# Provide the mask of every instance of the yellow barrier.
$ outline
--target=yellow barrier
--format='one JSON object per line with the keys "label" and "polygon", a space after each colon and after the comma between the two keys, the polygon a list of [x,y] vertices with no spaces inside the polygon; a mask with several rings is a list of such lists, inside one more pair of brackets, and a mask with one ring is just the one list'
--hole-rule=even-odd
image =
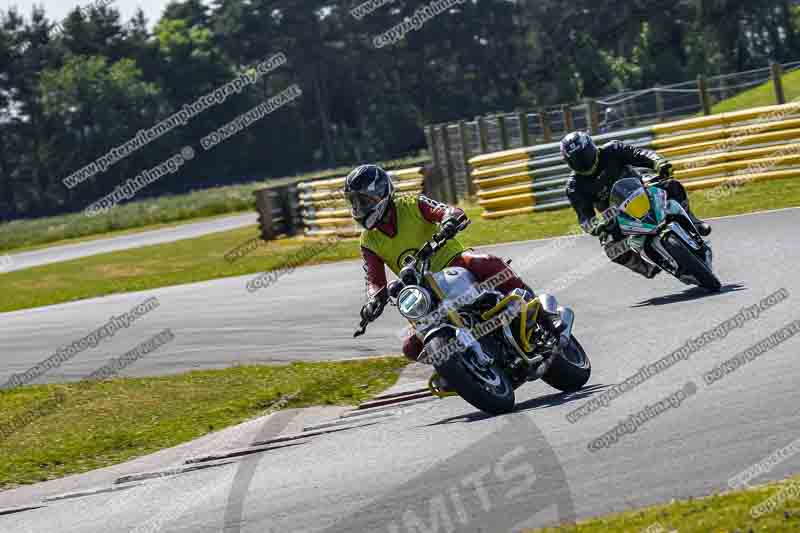
{"label": "yellow barrier", "polygon": [[517,149],[507,150],[478,156],[471,158],[469,162],[472,167],[476,168],[523,160],[527,160],[529,158],[530,148],[519,148]]}
{"label": "yellow barrier", "polygon": [[737,138],[754,135],[764,132],[788,130],[795,128],[800,128],[800,119],[792,119],[779,122],[771,122],[759,123],[736,127],[712,130],[707,130],[702,132],[662,138],[657,138],[652,141],[651,148],[658,150],[678,146],[683,146],[690,145],[706,141],[711,141],[723,139]]}
{"label": "yellow barrier", "polygon": [[[657,150],[659,154],[673,160],[676,177],[686,181],[687,188],[695,190],[733,181],[752,180],[730,175],[743,171],[755,181],[800,177],[800,101],[784,105],[759,107],[740,111],[671,122],[617,133],[622,138],[633,139],[641,146]],[[469,161],[483,217],[493,219],[562,207],[566,204],[565,187],[568,170],[559,163],[557,144],[538,148],[527,147],[476,156]]]}
{"label": "yellow barrier", "polygon": [[[349,206],[342,194],[342,189],[344,185],[344,177],[305,182],[298,185],[299,195],[299,207],[304,210],[303,222],[306,227],[306,234],[314,236],[336,235],[344,237],[350,237],[359,235],[360,231],[350,216]],[[395,189],[399,195],[412,194],[418,194],[422,192],[424,180],[421,173],[423,167],[414,167],[389,172],[395,185]]]}
{"label": "yellow barrier", "polygon": [[512,173],[526,172],[530,170],[530,160],[526,158],[526,160],[519,162],[508,163],[497,166],[477,167],[472,174],[473,180],[477,180],[505,175],[505,174]]}
{"label": "yellow barrier", "polygon": [[[483,179],[474,181],[477,187],[481,190],[489,189],[515,183],[526,182],[530,182],[533,178],[533,174],[529,172],[524,172],[520,173],[512,174],[509,175]],[[480,190],[478,194],[480,195]]]}
{"label": "yellow barrier", "polygon": [[337,218],[348,217],[350,216],[350,209],[331,209],[329,210],[320,210],[315,213],[317,219]]}
{"label": "yellow barrier", "polygon": [[506,209],[531,206],[535,205],[535,195],[531,192],[518,194],[508,196],[498,197],[490,199],[480,200],[479,205],[489,210]]}
{"label": "yellow barrier", "polygon": [[702,117],[664,123],[652,126],[652,132],[656,135],[671,133],[688,130],[693,130],[741,122],[768,117],[773,117],[778,121],[790,115],[800,113],[800,102],[793,102],[783,105],[767,106],[752,108],[740,111],[724,113]]}
{"label": "yellow barrier", "polygon": [[520,184],[494,189],[479,191],[478,195],[479,199],[489,199],[525,193],[533,190],[533,183],[522,183]]}
{"label": "yellow barrier", "polygon": [[773,181],[800,177],[800,169],[788,169],[786,170],[781,170],[715,178],[690,182],[685,184],[686,189],[691,191],[711,188],[723,186],[726,184],[737,185],[743,185],[751,182],[766,181]]}
{"label": "yellow barrier", "polygon": [[724,151],[739,146],[748,146],[800,139],[800,129],[795,129],[791,130],[785,130],[746,136],[721,141],[711,141],[664,149],[658,152],[665,157],[672,157],[690,154],[696,154],[704,152]]}
{"label": "yellow barrier", "polygon": [[704,165],[711,165],[720,163],[745,159],[757,159],[763,157],[769,156],[778,152],[793,153],[800,152],[800,144],[783,144],[758,148],[712,153],[689,158],[680,159],[673,162],[674,167],[676,170],[697,168]]}
{"label": "yellow barrier", "polygon": [[[345,177],[341,177],[337,178],[333,178],[301,183],[299,187],[314,189],[341,189],[344,185]],[[422,167],[414,167],[410,168],[393,171],[388,171],[391,177],[396,181],[419,178],[421,174]]]}
{"label": "yellow barrier", "polygon": [[706,176],[712,176],[718,174],[730,173],[741,170],[773,167],[780,166],[800,165],[800,153],[795,153],[790,155],[786,155],[756,159],[750,159],[727,162],[714,165],[707,165],[692,169],[683,170],[675,172],[676,177],[680,179],[687,179]]}

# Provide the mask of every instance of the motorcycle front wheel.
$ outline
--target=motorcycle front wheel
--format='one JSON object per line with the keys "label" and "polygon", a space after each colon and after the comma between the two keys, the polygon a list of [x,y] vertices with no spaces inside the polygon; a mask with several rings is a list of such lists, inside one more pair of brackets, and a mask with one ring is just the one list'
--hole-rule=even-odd
{"label": "motorcycle front wheel", "polygon": [[680,239],[673,234],[669,234],[662,242],[665,248],[668,252],[678,263],[684,272],[693,276],[698,282],[701,287],[713,292],[718,292],[721,288],[721,283],[714,273],[698,258],[694,255]]}
{"label": "motorcycle front wheel", "polygon": [[[497,415],[512,412],[515,405],[515,395],[513,386],[510,379],[504,371],[495,364],[484,367],[474,362],[473,355],[468,351],[464,353],[455,353],[435,364],[436,371],[446,380],[447,384],[465,400],[475,407],[489,414]],[[442,353],[448,343],[454,341],[454,336],[451,330],[444,330],[429,340],[426,346],[427,353]]]}

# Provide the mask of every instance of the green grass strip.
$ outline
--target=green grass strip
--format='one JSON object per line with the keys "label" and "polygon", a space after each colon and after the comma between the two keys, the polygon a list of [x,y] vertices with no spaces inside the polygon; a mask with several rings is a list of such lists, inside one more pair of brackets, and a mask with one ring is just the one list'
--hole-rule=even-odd
{"label": "green grass strip", "polygon": [[[730,112],[748,109],[755,107],[777,105],[774,85],[772,81],[768,82],[743,92],[733,97],[723,100],[712,106],[712,114]],[[795,71],[785,74],[782,81],[786,100],[788,103],[800,96],[800,71]]]}
{"label": "green grass strip", "polygon": [[[604,517],[582,521],[575,525],[531,530],[526,533],[673,533],[786,533],[800,531],[800,476],[784,481],[757,486],[750,489],[723,493],[701,498],[691,499],[629,511]],[[761,515],[752,512],[771,498],[778,504],[771,511]]]}
{"label": "green grass strip", "polygon": [[[303,257],[302,250],[309,245],[309,238],[295,238],[263,243],[248,255],[231,263],[224,258],[225,254],[259,235],[255,226],[169,243],[99,255],[0,275],[0,291],[3,295],[0,305],[0,312],[17,310],[102,296],[241,275],[258,273],[286,266],[291,257]],[[575,229],[576,217],[571,209],[509,217],[497,220],[487,220],[480,217],[480,207],[466,206],[473,223],[461,237],[466,246],[476,246],[564,235]],[[738,214],[761,210],[800,206],[800,179],[746,184],[729,196],[715,201],[708,200],[702,190],[691,194],[692,205],[699,216],[706,217]],[[331,262],[359,258],[359,245],[354,239],[345,239],[314,255],[306,264]],[[264,289],[253,294],[254,298],[264,297],[270,289]],[[725,255],[725,250],[717,250],[718,255]]]}
{"label": "green grass strip", "polygon": [[0,489],[52,479],[116,464],[192,440],[214,431],[240,423],[276,409],[326,405],[354,405],[366,400],[395,383],[400,371],[408,362],[403,356],[360,360],[265,366],[239,366],[222,370],[196,371],[184,374],[149,378],[124,378],[63,384],[27,386],[0,392],[0,427],[5,429],[21,418],[27,418],[25,426],[15,425],[15,432],[0,432]]}

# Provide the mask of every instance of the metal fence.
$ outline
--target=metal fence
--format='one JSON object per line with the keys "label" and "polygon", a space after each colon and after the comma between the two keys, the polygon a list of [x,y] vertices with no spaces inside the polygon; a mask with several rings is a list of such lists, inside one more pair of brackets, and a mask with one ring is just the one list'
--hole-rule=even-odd
{"label": "metal fence", "polygon": [[446,181],[452,181],[451,194],[443,199],[455,201],[475,194],[476,189],[469,166],[464,162],[477,155],[554,142],[570,131],[583,130],[598,134],[624,129],[634,128],[712,113],[714,105],[723,100],[735,97],[743,92],[771,81],[776,105],[787,101],[781,80],[784,74],[800,69],[800,61],[747,71],[711,77],[700,77],[696,80],[636,91],[627,91],[604,97],[548,107],[532,112],[497,113],[455,123],[430,125],[426,127],[426,137],[433,162]]}

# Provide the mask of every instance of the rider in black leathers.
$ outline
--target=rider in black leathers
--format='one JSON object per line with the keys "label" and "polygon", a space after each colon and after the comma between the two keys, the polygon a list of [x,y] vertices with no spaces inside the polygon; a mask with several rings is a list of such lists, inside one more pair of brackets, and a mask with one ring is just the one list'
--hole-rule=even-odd
{"label": "rider in black leathers", "polygon": [[617,141],[610,142],[598,148],[589,135],[583,132],[574,132],[564,137],[561,143],[562,156],[573,172],[567,181],[566,194],[584,230],[600,238],[610,259],[648,278],[654,277],[661,269],[644,261],[636,252],[629,250],[619,253],[619,246],[615,246],[623,237],[612,216],[608,221],[596,218],[595,209],[603,214],[609,207],[609,197],[611,189],[616,181],[630,174],[631,167],[642,167],[653,170],[658,174],[656,186],[665,190],[670,198],[680,203],[692,219],[701,235],[707,236],[712,229],[690,211],[686,190],[680,182],[672,178],[672,163],[652,151],[639,148]]}

